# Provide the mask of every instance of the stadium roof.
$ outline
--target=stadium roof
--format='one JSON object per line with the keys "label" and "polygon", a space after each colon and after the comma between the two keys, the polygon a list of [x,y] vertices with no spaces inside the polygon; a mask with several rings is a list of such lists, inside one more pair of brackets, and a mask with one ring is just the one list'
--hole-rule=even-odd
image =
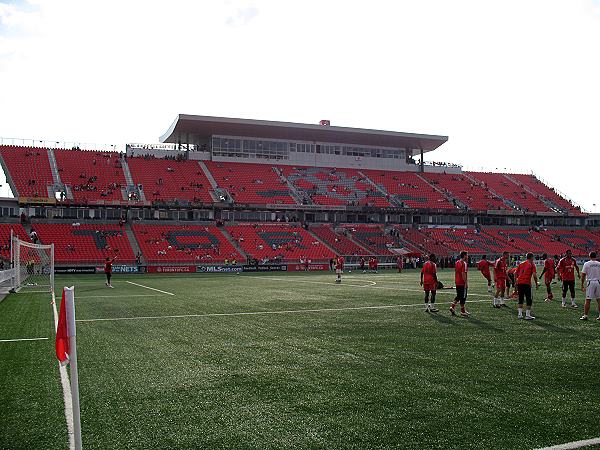
{"label": "stadium roof", "polygon": [[293,140],[313,142],[327,142],[358,145],[378,146],[396,148],[422,149],[425,153],[436,149],[448,140],[447,136],[430,135],[343,127],[271,121],[201,116],[180,114],[160,139],[161,143],[196,143],[202,138],[218,135],[268,139]]}

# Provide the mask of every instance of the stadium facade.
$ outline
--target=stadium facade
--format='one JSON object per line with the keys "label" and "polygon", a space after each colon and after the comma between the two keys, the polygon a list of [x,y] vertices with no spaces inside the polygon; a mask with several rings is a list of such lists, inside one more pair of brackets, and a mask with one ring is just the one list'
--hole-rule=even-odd
{"label": "stadium facade", "polygon": [[[425,155],[441,147],[449,138],[442,136],[331,126],[327,120],[318,125],[186,115],[179,115],[157,144],[128,144],[122,153],[106,150],[85,151],[76,146],[44,145],[31,141],[0,146],[0,162],[15,198],[1,200],[3,228],[24,218],[26,229],[36,227],[42,240],[67,240],[70,251],[62,256],[63,263],[97,263],[111,246],[124,246],[130,263],[138,253],[149,264],[209,263],[226,259],[295,261],[299,259],[326,260],[333,254],[374,255],[390,259],[399,254],[435,252],[450,255],[463,245],[475,253],[519,252],[551,247],[559,253],[570,247],[581,254],[600,243],[599,217],[586,213],[531,174],[480,173],[463,171],[460,166],[446,163],[424,163]],[[114,225],[120,219],[125,219],[119,228]]]}

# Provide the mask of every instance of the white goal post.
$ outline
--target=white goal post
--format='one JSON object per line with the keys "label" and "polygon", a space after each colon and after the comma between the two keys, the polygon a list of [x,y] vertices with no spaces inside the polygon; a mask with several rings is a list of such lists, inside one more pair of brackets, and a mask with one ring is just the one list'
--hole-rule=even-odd
{"label": "white goal post", "polygon": [[25,289],[29,292],[54,292],[54,244],[47,245],[35,244],[21,240],[17,237],[13,236],[11,241],[12,263],[12,279],[11,288],[16,292]]}

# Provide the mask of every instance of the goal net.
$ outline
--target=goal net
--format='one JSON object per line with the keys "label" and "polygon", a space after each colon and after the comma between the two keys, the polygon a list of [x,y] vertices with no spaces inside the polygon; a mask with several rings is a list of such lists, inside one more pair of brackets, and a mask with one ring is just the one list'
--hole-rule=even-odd
{"label": "goal net", "polygon": [[12,287],[15,291],[24,290],[28,292],[54,292],[54,244],[48,245],[35,244],[21,240],[17,237],[13,236],[12,243],[12,250],[13,274]]}

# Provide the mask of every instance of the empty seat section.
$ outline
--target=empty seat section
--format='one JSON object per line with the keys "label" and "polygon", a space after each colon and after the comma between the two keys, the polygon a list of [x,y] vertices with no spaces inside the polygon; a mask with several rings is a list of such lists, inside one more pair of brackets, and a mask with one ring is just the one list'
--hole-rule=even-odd
{"label": "empty seat section", "polygon": [[117,255],[116,264],[123,263],[132,263],[136,260],[124,228],[117,225],[83,224],[79,225],[63,224],[46,224],[36,223],[31,226],[37,233],[42,244],[55,244],[55,263],[60,264],[75,264],[79,263],[102,264],[106,257],[113,257]]}
{"label": "empty seat section", "polygon": [[336,233],[330,225],[321,225],[319,226],[311,227],[311,231],[322,241],[326,243],[336,251],[336,253],[343,255],[371,255],[371,252],[359,246],[341,233]]}
{"label": "empty seat section", "polygon": [[572,204],[567,200],[559,195],[550,187],[544,184],[533,175],[527,174],[515,174],[510,176],[537,193],[543,198],[547,199],[558,206],[558,207],[572,215],[583,215],[580,209]]}
{"label": "empty seat section", "polygon": [[555,240],[549,235],[545,233],[533,230],[529,228],[509,228],[487,227],[483,231],[493,238],[505,242],[518,248],[523,252],[532,252],[536,254],[546,253],[551,254],[564,254],[570,247],[563,243]]}
{"label": "empty seat section", "polygon": [[298,190],[302,195],[306,203],[335,206],[348,205],[366,205],[378,207],[389,207],[390,203],[384,194],[378,190],[362,175],[356,169],[342,169],[294,166],[279,166],[285,176]]}
{"label": "empty seat section", "polygon": [[396,247],[400,246],[396,239],[388,234],[386,234],[382,225],[344,225],[343,228],[345,228],[353,240],[357,242],[375,255],[387,255],[391,254],[390,248]]}
{"label": "empty seat section", "polygon": [[[31,242],[30,238],[26,231],[21,224],[3,223],[5,224],[0,224],[0,256],[6,261],[10,261],[11,235],[11,230],[13,230],[15,236],[22,240],[27,242]],[[5,270],[11,267],[7,264],[5,264]]]}
{"label": "empty seat section", "polygon": [[535,196],[527,192],[521,187],[513,182],[502,174],[498,173],[490,173],[470,172],[469,174],[474,178],[484,183],[484,187],[489,187],[499,195],[512,202],[522,210],[528,212],[547,212],[552,211],[550,208]]}
{"label": "empty seat section", "polygon": [[236,203],[261,204],[294,204],[296,203],[290,193],[287,184],[281,180],[270,165],[247,163],[232,163],[207,161],[205,163],[217,183],[218,187],[225,188],[230,194]]}
{"label": "empty seat section", "polygon": [[73,195],[73,199],[76,203],[119,202],[124,201],[121,189],[126,187],[126,182],[121,163],[120,153],[114,152],[86,151],[78,150],[54,150],[55,157],[61,181],[69,187]]}
{"label": "empty seat section", "polygon": [[507,241],[492,238],[487,234],[473,228],[448,227],[446,228],[421,228],[420,231],[431,238],[433,242],[449,249],[454,255],[461,251],[465,250],[473,254],[483,254],[498,255],[505,251],[513,252],[519,249]]}
{"label": "empty seat section", "polygon": [[243,251],[252,257],[261,260],[265,259],[297,262],[300,258],[307,258],[313,261],[320,260],[327,260],[335,255],[321,242],[301,227],[293,224],[245,224],[236,226],[227,227],[227,231],[239,244]]}
{"label": "empty seat section", "polygon": [[213,203],[210,193],[211,185],[197,161],[136,157],[127,159],[127,161],[134,183],[141,185],[147,201],[168,201],[183,200],[192,202]]}
{"label": "empty seat section", "polygon": [[8,171],[17,190],[14,194],[15,196],[48,198],[48,191],[47,187],[54,184],[47,149],[43,148],[36,148],[9,146],[0,146],[0,153],[6,165]]}
{"label": "empty seat section", "polygon": [[397,204],[402,204],[406,207],[411,208],[454,209],[457,208],[439,192],[412,172],[382,171],[384,170],[363,170],[362,172],[372,181],[383,188],[386,191],[395,199]]}
{"label": "empty seat section", "polygon": [[226,259],[230,260],[245,261],[243,257],[227,239],[223,234],[220,229],[214,226],[204,226],[140,225],[136,224],[133,228],[136,239],[145,258],[148,263],[221,263]]}
{"label": "empty seat section", "polygon": [[493,194],[486,188],[484,183],[472,180],[461,174],[452,174],[426,173],[422,175],[430,182],[446,192],[451,196],[459,200],[466,205],[469,209],[478,211],[497,210],[504,210],[509,209],[500,198]]}

